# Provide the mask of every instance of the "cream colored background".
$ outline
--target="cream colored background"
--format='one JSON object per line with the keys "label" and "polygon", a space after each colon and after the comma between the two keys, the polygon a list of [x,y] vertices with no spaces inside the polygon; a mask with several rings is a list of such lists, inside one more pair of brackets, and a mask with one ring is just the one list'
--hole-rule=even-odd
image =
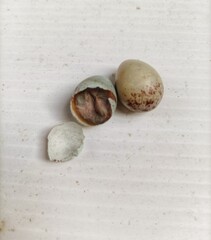
{"label": "cream colored background", "polygon": [[[0,69],[1,87],[1,150],[0,170],[1,240],[8,240],[70,240],[93,240],[211,240],[211,140],[210,53],[210,9],[208,0],[141,0],[133,1],[113,0],[109,1],[93,0],[80,1],[72,0],[2,0],[0,11],[1,45],[1,65]],[[52,126],[71,119],[68,109],[68,102],[75,87],[81,80],[94,74],[111,75],[122,61],[129,58],[137,58],[147,62],[155,67],[164,80],[165,94],[163,101],[156,110],[143,114],[127,114],[118,110],[113,118],[107,123],[98,127],[84,129],[86,139],[84,148],[80,156],[72,161],[61,164],[50,163],[46,159],[46,136]]]}

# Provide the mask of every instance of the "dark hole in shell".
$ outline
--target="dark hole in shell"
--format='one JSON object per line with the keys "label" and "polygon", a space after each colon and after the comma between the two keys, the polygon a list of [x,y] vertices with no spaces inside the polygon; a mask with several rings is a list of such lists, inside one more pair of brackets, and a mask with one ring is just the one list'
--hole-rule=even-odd
{"label": "dark hole in shell", "polygon": [[109,101],[109,98],[114,99],[112,100],[116,101],[116,97],[115,96],[111,91],[97,87],[95,88],[87,88],[84,90],[75,94],[72,100],[73,102],[72,106],[74,111],[81,120],[89,125],[96,125],[101,124],[105,122],[110,118],[112,114],[112,110],[111,105]]}

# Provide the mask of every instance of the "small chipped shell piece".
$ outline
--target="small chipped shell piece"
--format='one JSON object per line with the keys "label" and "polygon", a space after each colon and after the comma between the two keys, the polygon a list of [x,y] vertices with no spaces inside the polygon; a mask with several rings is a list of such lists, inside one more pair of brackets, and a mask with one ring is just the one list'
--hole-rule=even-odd
{"label": "small chipped shell piece", "polygon": [[72,114],[77,121],[81,124],[85,126],[93,126],[101,124],[109,120],[115,111],[117,103],[117,97],[115,89],[111,81],[107,78],[103,76],[93,76],[86,79],[79,84],[76,88],[74,94],[71,99],[70,103],[70,107]]}
{"label": "small chipped shell piece", "polygon": [[48,136],[48,152],[49,160],[52,161],[58,162],[62,162],[70,160],[78,155],[82,149],[83,145],[84,137],[83,131],[81,126],[74,122],[68,122],[56,126],[51,130]]}
{"label": "small chipped shell piece", "polygon": [[163,96],[164,91],[164,87],[161,78],[155,69],[148,64],[139,60],[130,59],[125,61],[121,63],[117,71],[116,76],[116,86],[118,97],[121,103],[127,108],[131,111],[137,111],[135,112],[145,111],[149,111],[155,108],[160,102]]}

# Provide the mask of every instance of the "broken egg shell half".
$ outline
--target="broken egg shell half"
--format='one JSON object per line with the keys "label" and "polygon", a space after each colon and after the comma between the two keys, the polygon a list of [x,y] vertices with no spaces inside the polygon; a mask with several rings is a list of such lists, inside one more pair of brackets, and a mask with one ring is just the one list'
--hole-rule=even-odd
{"label": "broken egg shell half", "polygon": [[68,122],[56,126],[51,130],[48,136],[48,152],[49,160],[52,161],[58,162],[62,162],[70,160],[78,155],[82,149],[83,146],[84,136],[82,128],[80,125],[74,122]]}
{"label": "broken egg shell half", "polygon": [[86,79],[81,82],[76,88],[74,94],[71,99],[70,104],[71,113],[77,121],[81,124],[85,126],[93,126],[101,124],[109,120],[115,111],[117,103],[117,97],[115,89],[111,81],[107,78],[103,76],[97,76],[93,76]]}
{"label": "broken egg shell half", "polygon": [[121,63],[117,71],[116,76],[116,86],[118,97],[120,101],[125,107],[131,111],[137,111],[135,112],[144,111],[149,111],[155,108],[160,102],[163,96],[164,91],[164,87],[161,78],[155,69],[148,64],[139,60],[130,59],[125,61]]}

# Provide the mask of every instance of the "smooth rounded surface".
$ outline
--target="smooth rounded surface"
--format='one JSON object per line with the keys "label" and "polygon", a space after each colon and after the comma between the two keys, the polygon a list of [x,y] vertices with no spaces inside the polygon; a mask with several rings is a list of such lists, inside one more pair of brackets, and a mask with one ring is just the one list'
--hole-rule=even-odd
{"label": "smooth rounded surface", "polygon": [[74,157],[78,155],[81,150],[83,146],[84,135],[83,134],[82,127],[76,123],[72,122],[68,122],[54,127],[50,132],[48,136],[48,152],[49,160],[51,161],[62,162],[70,160]]}
{"label": "smooth rounded surface", "polygon": [[117,100],[116,92],[114,87],[110,80],[102,76],[93,76],[86,79],[79,84],[76,89],[74,94],[71,99],[70,106],[71,111],[73,116],[75,117],[77,121],[83,125],[88,126],[92,126],[101,124],[109,120],[114,112],[116,108]]}
{"label": "smooth rounded surface", "polygon": [[162,98],[164,90],[163,84],[161,79],[157,71],[148,64],[138,60],[127,60],[121,63],[117,71],[116,78],[116,87],[119,99],[125,107],[132,111],[148,111],[154,109],[160,102]]}

